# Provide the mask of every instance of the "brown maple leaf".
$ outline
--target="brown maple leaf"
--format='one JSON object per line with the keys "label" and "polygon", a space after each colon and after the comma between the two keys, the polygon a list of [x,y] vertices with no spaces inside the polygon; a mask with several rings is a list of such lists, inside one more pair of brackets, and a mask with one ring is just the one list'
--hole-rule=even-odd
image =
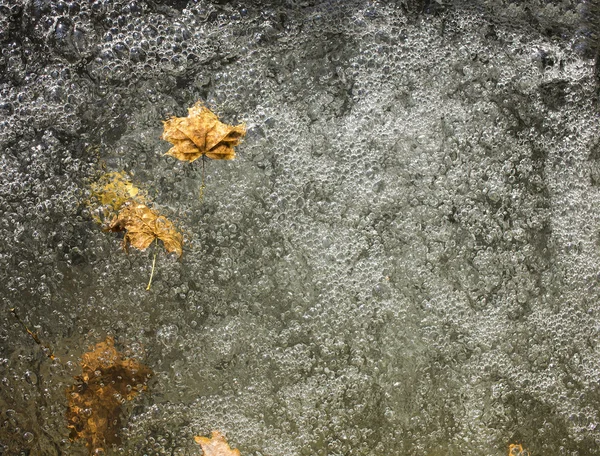
{"label": "brown maple leaf", "polygon": [[119,433],[122,426],[122,404],[133,399],[138,393],[147,389],[147,381],[153,373],[150,369],[133,359],[126,359],[114,348],[114,341],[110,336],[105,341],[97,344],[88,352],[83,355],[81,360],[82,374],[75,377],[76,383],[67,389],[68,407],[66,414],[68,426],[71,430],[70,436],[72,440],[84,439],[91,455],[113,444],[118,445],[121,441]]}
{"label": "brown maple leaf", "polygon": [[162,240],[165,248],[168,252],[175,252],[178,256],[182,255],[183,236],[175,228],[172,222],[165,217],[152,210],[145,205],[134,201],[129,201],[123,204],[119,212],[113,219],[108,228],[108,230],[115,232],[126,231],[123,241],[123,246],[126,251],[128,243],[140,250],[145,250],[156,239]]}
{"label": "brown maple leaf", "polygon": [[199,444],[203,450],[204,456],[240,456],[239,449],[232,450],[226,441],[224,436],[218,431],[212,431],[211,438],[199,436],[195,436],[195,442]]}
{"label": "brown maple leaf", "polygon": [[235,146],[239,145],[246,132],[245,124],[230,126],[219,121],[218,117],[199,101],[193,107],[188,109],[188,117],[172,117],[164,122],[164,130],[161,139],[171,142],[174,146],[166,153],[180,160],[192,162],[204,155],[209,158],[230,160],[235,158]]}

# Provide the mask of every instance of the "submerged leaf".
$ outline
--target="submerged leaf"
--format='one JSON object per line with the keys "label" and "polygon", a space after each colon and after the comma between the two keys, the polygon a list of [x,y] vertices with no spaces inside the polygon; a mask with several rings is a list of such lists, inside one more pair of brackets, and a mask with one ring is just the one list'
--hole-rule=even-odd
{"label": "submerged leaf", "polygon": [[195,436],[195,442],[199,444],[203,450],[204,456],[240,456],[239,449],[232,450],[226,441],[224,436],[218,431],[212,431],[211,438],[199,436]]}
{"label": "submerged leaf", "polygon": [[123,171],[106,173],[91,185],[91,199],[88,203],[92,210],[95,222],[102,224],[103,220],[110,219],[114,216],[127,201],[135,201],[142,204],[146,199],[145,193],[140,191],[131,181],[128,174]]}
{"label": "submerged leaf", "polygon": [[136,200],[142,203],[145,199],[138,188],[131,182],[129,176],[123,171],[121,172],[112,172],[105,174],[97,181],[92,184],[91,188],[93,197],[97,198],[101,205],[110,206],[113,211],[118,211],[123,204],[130,200]]}
{"label": "submerged leaf", "polygon": [[192,162],[203,155],[213,159],[224,159],[229,160],[235,158],[234,147],[240,143],[246,132],[245,124],[230,126],[219,121],[218,117],[199,102],[192,107],[188,109],[188,117],[173,117],[164,122],[164,131],[161,138],[172,143],[173,147],[166,153],[180,160]]}
{"label": "submerged leaf", "polygon": [[162,240],[165,248],[168,252],[175,252],[178,256],[182,255],[183,236],[177,231],[172,222],[165,217],[152,210],[143,204],[130,201],[122,206],[117,216],[114,217],[108,229],[114,232],[126,231],[123,241],[123,248],[127,248],[128,243],[137,249],[144,250],[156,239]]}
{"label": "submerged leaf", "polygon": [[97,344],[91,351],[84,354],[81,359],[82,375],[74,377],[77,383],[66,390],[69,404],[66,415],[68,426],[71,430],[70,436],[72,440],[84,439],[91,454],[104,449],[108,446],[121,443],[121,439],[119,433],[121,428],[122,404],[133,399],[138,393],[147,389],[147,381],[153,373],[149,368],[132,359],[126,359],[115,348],[113,339],[109,336],[105,341]]}

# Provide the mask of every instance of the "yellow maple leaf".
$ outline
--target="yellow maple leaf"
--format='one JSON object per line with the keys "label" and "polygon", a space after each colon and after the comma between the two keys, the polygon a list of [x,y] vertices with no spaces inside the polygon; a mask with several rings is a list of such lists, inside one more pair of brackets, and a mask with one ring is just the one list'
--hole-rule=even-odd
{"label": "yellow maple leaf", "polygon": [[87,203],[91,210],[93,218],[97,223],[101,224],[108,219],[109,220],[114,216],[127,201],[135,201],[142,203],[146,201],[146,194],[133,184],[129,175],[123,171],[121,172],[110,172],[103,175],[95,182],[91,184],[90,188],[91,192],[91,198]]}
{"label": "yellow maple leaf", "polygon": [[123,171],[121,172],[113,172],[107,173],[102,176],[95,182],[91,185],[92,197],[96,198],[101,205],[110,206],[113,211],[118,211],[123,204],[129,200],[136,200],[142,203],[145,198],[138,188],[132,183],[129,176]]}
{"label": "yellow maple leaf", "polygon": [[244,124],[233,126],[225,124],[219,121],[218,117],[199,101],[193,107],[188,109],[188,117],[172,117],[164,122],[164,131],[161,138],[174,144],[167,154],[180,160],[192,162],[204,155],[209,158],[230,160],[235,158],[235,146],[239,145],[246,132],[246,128]]}
{"label": "yellow maple leaf", "polygon": [[114,348],[114,340],[108,336],[106,340],[97,344],[81,357],[82,374],[75,377],[76,383],[67,389],[68,406],[66,414],[68,426],[71,430],[70,436],[72,440],[84,439],[90,454],[95,454],[110,445],[121,443],[120,435],[122,412],[122,403],[132,400],[138,393],[147,389],[147,382],[153,372],[147,367],[133,359],[127,359]]}
{"label": "yellow maple leaf", "polygon": [[226,441],[224,436],[218,431],[212,431],[210,438],[199,436],[194,437],[195,442],[199,444],[203,450],[204,456],[240,456],[239,449],[232,450]]}
{"label": "yellow maple leaf", "polygon": [[145,205],[134,201],[127,201],[121,208],[119,212],[113,219],[108,228],[108,230],[115,232],[126,231],[123,241],[123,246],[126,251],[128,243],[140,250],[145,250],[156,239],[162,240],[165,248],[168,252],[175,252],[178,256],[182,256],[183,235],[176,230],[172,222],[165,217],[152,210]]}

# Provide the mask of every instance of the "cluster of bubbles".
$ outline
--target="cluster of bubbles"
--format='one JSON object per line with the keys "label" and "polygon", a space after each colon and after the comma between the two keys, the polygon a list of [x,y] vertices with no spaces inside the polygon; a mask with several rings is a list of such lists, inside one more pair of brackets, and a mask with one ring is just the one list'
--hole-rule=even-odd
{"label": "cluster of bubbles", "polygon": [[[593,147],[592,64],[581,58],[565,36],[578,32],[570,2],[545,2],[533,9],[537,24],[530,28],[526,8],[511,2],[456,2],[453,8],[438,2],[407,2],[393,6],[361,1],[287,2],[270,6],[201,1],[179,2],[137,1],[33,2],[6,7],[1,18],[0,143],[7,151],[0,159],[0,266],[5,309],[17,307],[27,323],[56,350],[56,361],[45,358],[9,311],[0,318],[1,411],[0,451],[87,454],[83,445],[69,441],[64,421],[65,388],[73,382],[81,353],[109,334],[156,373],[149,389],[137,398],[117,454],[187,454],[196,448],[192,437],[219,428],[244,455],[505,454],[509,443],[522,441],[536,454],[597,454],[598,422],[594,405],[599,367],[592,342],[597,338],[597,230],[600,214],[586,199],[598,192],[587,151]],[[85,209],[87,180],[94,178],[100,159],[110,171],[126,170],[152,196],[156,208],[177,222],[186,236],[181,262],[159,251],[152,290],[144,291],[154,251],[122,253],[118,236],[101,232]],[[170,145],[160,141],[161,119],[181,114],[198,99],[208,102],[226,123],[247,122],[248,134],[234,162],[207,162],[205,195],[198,201],[202,163],[178,163],[163,155]]]}

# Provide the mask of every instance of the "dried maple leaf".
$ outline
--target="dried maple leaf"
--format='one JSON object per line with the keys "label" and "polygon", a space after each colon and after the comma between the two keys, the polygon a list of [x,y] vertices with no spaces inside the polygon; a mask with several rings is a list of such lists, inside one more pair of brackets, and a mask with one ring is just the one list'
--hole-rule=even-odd
{"label": "dried maple leaf", "polygon": [[234,147],[238,145],[246,132],[245,124],[230,126],[219,121],[218,117],[198,101],[193,107],[188,109],[188,117],[173,117],[164,122],[164,131],[161,138],[173,144],[173,147],[166,153],[180,160],[192,162],[203,155],[209,158],[229,160],[235,158]]}
{"label": "dried maple leaf", "polygon": [[178,256],[182,255],[183,236],[175,228],[172,222],[165,217],[152,210],[145,205],[134,201],[129,201],[122,206],[120,211],[113,219],[108,229],[114,232],[126,231],[123,241],[123,248],[127,248],[128,243],[140,250],[145,250],[155,239],[159,239],[163,241],[165,248],[168,252],[175,252]]}
{"label": "dried maple leaf", "polygon": [[97,344],[91,351],[84,354],[81,359],[82,375],[74,377],[77,383],[66,390],[69,404],[66,415],[68,426],[71,430],[70,436],[72,440],[84,439],[91,455],[113,444],[118,445],[121,441],[119,433],[121,428],[122,404],[133,399],[139,392],[147,389],[147,381],[153,373],[149,368],[132,359],[126,359],[115,348],[113,339],[109,337],[104,341]]}
{"label": "dried maple leaf", "polygon": [[240,456],[239,449],[232,450],[226,441],[224,436],[218,431],[212,431],[211,438],[199,436],[195,436],[195,442],[199,444],[203,450],[204,456]]}

